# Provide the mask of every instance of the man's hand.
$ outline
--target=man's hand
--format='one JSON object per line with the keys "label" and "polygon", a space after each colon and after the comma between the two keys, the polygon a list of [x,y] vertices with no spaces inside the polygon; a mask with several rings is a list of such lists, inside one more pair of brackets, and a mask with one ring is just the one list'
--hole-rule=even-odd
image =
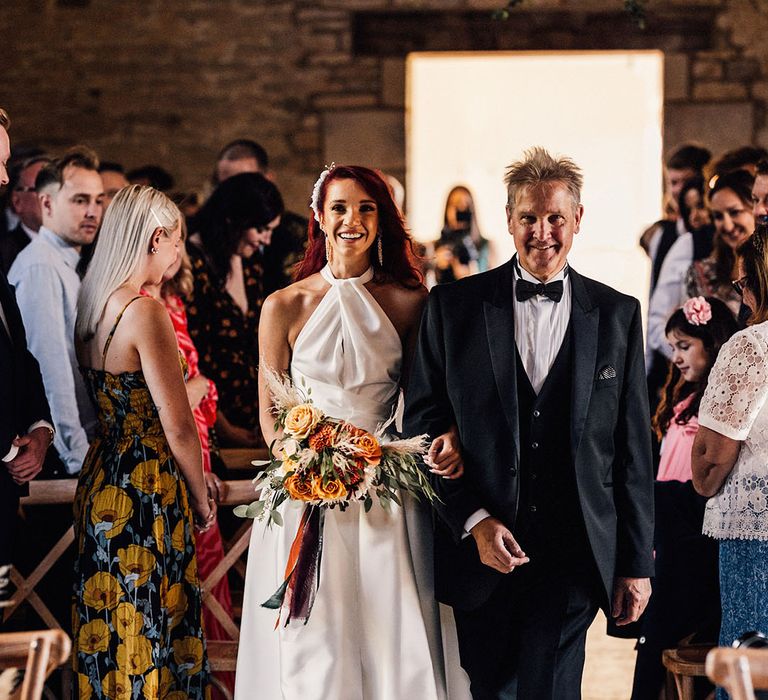
{"label": "man's hand", "polygon": [[7,463],[8,470],[14,481],[18,484],[26,483],[35,477],[41,470],[46,453],[51,441],[49,429],[41,426],[24,436],[15,438],[13,444],[19,447],[19,451],[15,458]]}
{"label": "man's hand", "polygon": [[453,425],[450,430],[435,438],[432,442],[424,461],[430,468],[430,472],[447,479],[456,479],[462,476],[464,472],[464,468],[458,432]]}
{"label": "man's hand", "polygon": [[219,504],[226,496],[228,488],[226,484],[219,479],[216,475],[210,472],[205,472],[204,477],[209,498]]}
{"label": "man's hand", "polygon": [[615,580],[612,604],[612,616],[615,620],[617,626],[623,626],[637,621],[648,603],[651,593],[650,578],[619,577]]}
{"label": "man's hand", "polygon": [[504,574],[510,573],[515,567],[526,564],[529,560],[514,538],[510,530],[506,528],[501,521],[493,517],[487,517],[473,527],[471,533],[476,542],[482,563]]}

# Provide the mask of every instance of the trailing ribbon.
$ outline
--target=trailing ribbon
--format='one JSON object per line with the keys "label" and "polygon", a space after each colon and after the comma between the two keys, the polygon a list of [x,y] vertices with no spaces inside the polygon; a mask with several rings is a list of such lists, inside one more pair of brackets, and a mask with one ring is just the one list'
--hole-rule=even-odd
{"label": "trailing ribbon", "polygon": [[285,626],[292,620],[297,620],[307,624],[315,599],[319,584],[323,539],[324,510],[311,504],[307,504],[302,514],[297,533],[291,546],[288,561],[286,565],[284,582],[278,589],[261,607],[280,610],[275,627],[279,625],[283,607],[288,608]]}

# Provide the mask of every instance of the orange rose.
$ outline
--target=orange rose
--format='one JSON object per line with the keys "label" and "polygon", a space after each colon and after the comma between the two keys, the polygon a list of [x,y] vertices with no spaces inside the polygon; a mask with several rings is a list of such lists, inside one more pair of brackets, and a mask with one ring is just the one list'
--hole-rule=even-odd
{"label": "orange rose", "polygon": [[302,501],[308,501],[313,499],[313,487],[305,480],[300,478],[298,474],[294,473],[284,479],[283,486],[289,494],[292,499]]}
{"label": "orange rose", "polygon": [[320,411],[311,404],[306,403],[298,405],[289,410],[286,416],[284,426],[285,432],[298,439],[303,439],[307,437],[315,427],[323,418],[322,412]]}
{"label": "orange rose", "polygon": [[382,456],[382,451],[381,446],[376,438],[372,435],[368,433],[362,433],[364,434],[353,437],[350,441],[353,445],[357,454],[365,460],[370,465],[375,466],[379,464]]}
{"label": "orange rose", "polygon": [[339,501],[344,499],[347,495],[347,490],[343,482],[337,479],[328,480],[324,483],[322,477],[313,477],[312,482],[312,492],[315,497],[321,500],[328,501]]}

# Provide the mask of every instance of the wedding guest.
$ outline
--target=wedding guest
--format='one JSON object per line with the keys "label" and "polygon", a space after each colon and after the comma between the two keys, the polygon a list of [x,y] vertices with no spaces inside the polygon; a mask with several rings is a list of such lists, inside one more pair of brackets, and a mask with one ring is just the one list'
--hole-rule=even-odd
{"label": "wedding guest", "polygon": [[[271,243],[263,252],[263,275],[265,296],[288,285],[292,281],[293,271],[297,263],[302,259],[307,242],[307,230],[308,222],[306,217],[291,211],[283,211],[280,223],[273,232]],[[271,168],[268,153],[262,145],[250,139],[237,139],[224,146],[218,156],[213,181],[217,185],[236,174],[247,173],[259,173],[274,182],[277,177]]]}
{"label": "wedding guest", "polygon": [[130,184],[125,175],[124,167],[117,162],[105,162],[100,163],[99,172],[102,181],[104,193],[103,204],[105,211],[119,190]]}
{"label": "wedding guest", "polygon": [[76,547],[73,622],[73,661],[77,676],[77,697],[207,697],[210,683],[201,616],[201,591],[196,560],[192,518],[205,531],[215,523],[216,504],[208,495],[203,475],[201,447],[184,382],[183,365],[173,327],[164,305],[139,293],[144,285],[160,285],[165,272],[177,260],[181,234],[179,209],[163,194],[149,187],[132,186],[121,190],[110,205],[79,298],[76,331],[77,355],[92,398],[99,407],[99,435],[93,442],[79,478],[74,509]]}
{"label": "wedding guest", "polygon": [[752,191],[752,201],[753,213],[757,223],[768,224],[768,159],[764,159],[759,162],[756,169],[755,181]]}
{"label": "wedding guest", "polygon": [[[224,495],[225,486],[211,470],[210,429],[215,425],[218,397],[215,383],[200,373],[198,353],[189,334],[184,297],[192,291],[193,279],[190,261],[183,245],[186,238],[186,227],[182,218],[182,243],[177,261],[164,273],[161,284],[145,284],[141,291],[164,303],[172,322],[179,348],[185,359],[187,368],[186,389],[201,445],[204,476],[208,492],[218,503]],[[195,533],[199,578],[204,581],[224,558],[224,551],[221,533],[215,522],[208,531]],[[203,607],[203,619],[207,640],[230,640],[230,636],[208,607]],[[232,618],[232,603],[228,581],[225,575],[210,589],[210,593],[228,615]],[[234,692],[234,673],[220,673],[216,677]]]}
{"label": "wedding guest", "polygon": [[35,180],[38,173],[51,160],[46,156],[35,156],[11,167],[9,174],[9,207],[19,219],[17,226],[0,237],[0,269],[7,274],[11,265],[19,253],[37,236],[42,223],[42,213],[40,203],[35,186]]}
{"label": "wedding guest", "polygon": [[710,151],[695,144],[683,144],[674,150],[665,162],[664,176],[665,190],[665,202],[669,211],[666,218],[656,222],[642,234],[640,244],[650,258],[652,267],[650,294],[654,291],[665,257],[679,236],[687,232],[679,216],[679,198],[683,185],[686,181],[696,177],[703,177],[704,168],[711,158]]}
{"label": "wedding guest", "polygon": [[651,298],[647,327],[646,366],[652,367],[655,352],[669,360],[672,352],[663,333],[667,318],[690,296],[714,296],[725,302],[734,314],[739,313],[740,299],[731,287],[730,280],[734,278],[735,248],[753,233],[755,222],[751,203],[754,178],[745,171],[738,171],[720,176],[708,193],[709,208],[714,223],[713,252],[701,260],[693,261],[689,254],[693,255],[693,237],[677,242],[675,250],[670,252],[662,267],[659,282]]}
{"label": "wedding guest", "polygon": [[[50,413],[38,364],[27,347],[24,327],[13,290],[8,284],[4,273],[0,272],[0,393],[4,399],[0,402],[0,571],[11,565],[15,537],[19,495],[23,493],[24,485],[39,474],[47,450],[53,437]],[[10,143],[8,133],[10,119],[6,111],[0,107],[0,188],[9,182],[4,165],[10,157]],[[9,592],[0,585],[0,601]]]}
{"label": "wedding guest", "polygon": [[703,532],[719,542],[721,616],[720,645],[727,646],[747,631],[768,629],[768,523],[765,491],[768,487],[768,360],[768,228],[760,224],[751,239],[740,246],[736,288],[752,312],[747,328],[737,333],[722,347],[712,371],[699,410],[700,427],[694,442],[692,457],[693,485],[700,494],[709,498],[705,511]]}
{"label": "wedding guest", "polygon": [[186,300],[190,334],[199,352],[201,371],[215,383],[219,392],[219,404],[216,426],[218,435],[224,445],[249,447],[259,445],[257,369],[259,363],[257,333],[261,307],[264,299],[263,270],[263,249],[268,248],[283,211],[283,201],[275,185],[260,174],[246,173],[229,178],[216,188],[193,222],[196,233],[190,238],[188,249],[194,277],[193,289]]}
{"label": "wedding guest", "polygon": [[98,171],[98,158],[89,148],[77,147],[42,168],[35,179],[42,210],[42,224],[38,237],[19,253],[9,272],[8,279],[14,286],[27,333],[28,347],[40,365],[56,432],[54,443],[56,455],[45,465],[50,474],[75,474],[79,472],[88,449],[89,437],[95,429],[95,413],[75,357],[74,338],[77,298],[80,288],[80,278],[77,272],[82,247],[93,242],[101,221],[103,190]]}
{"label": "wedding guest", "polygon": [[162,192],[169,192],[174,186],[175,180],[169,172],[160,166],[151,164],[138,167],[128,172],[126,176],[130,184],[138,184],[144,186],[150,186]]}
{"label": "wedding guest", "polygon": [[711,369],[723,344],[739,329],[736,319],[726,305],[715,297],[690,299],[672,314],[665,327],[666,338],[672,349],[672,365],[653,424],[661,445],[661,458],[655,488],[655,574],[650,602],[642,619],[632,697],[636,700],[659,697],[666,675],[662,660],[663,650],[677,645],[684,637],[696,633],[698,641],[715,641],[720,619],[717,554],[717,544],[701,533],[706,500],[697,494],[692,487],[691,451],[698,428],[698,411]]}
{"label": "wedding guest", "polygon": [[485,269],[487,269],[487,249],[488,241],[481,236],[477,223],[471,192],[465,186],[457,186],[452,188],[447,197],[444,210],[444,220],[439,239],[434,243],[435,271],[436,283],[440,284],[454,281],[478,271],[479,266],[480,251],[474,241],[484,242],[483,251],[485,255]]}
{"label": "wedding guest", "polygon": [[[698,176],[683,183],[678,198],[678,210],[686,232],[678,236],[665,258],[658,284],[651,301],[654,305],[664,304],[670,306],[670,313],[685,301],[687,297],[685,281],[686,274],[693,262],[705,258],[711,253],[714,229],[711,223],[711,216],[704,199],[705,182],[702,177]],[[660,396],[660,391],[667,377],[669,364],[667,357],[661,351],[648,348],[646,354],[646,364],[649,399],[652,412],[655,412]],[[649,329],[653,329],[658,322],[660,310],[654,306],[654,322],[649,324]]]}
{"label": "wedding guest", "polygon": [[736,249],[754,232],[755,218],[752,206],[752,189],[754,185],[754,177],[744,170],[738,170],[719,177],[709,193],[710,205],[717,234],[713,242],[714,247],[711,255],[703,259],[695,261],[689,269],[686,277],[687,291],[690,296],[707,295],[717,297],[726,303],[734,314],[738,315],[741,304],[741,297],[732,287],[731,280],[736,279],[737,264],[736,257]]}
{"label": "wedding guest", "polygon": [[748,145],[736,148],[726,152],[717,159],[712,167],[712,177],[709,182],[710,186],[714,185],[717,178],[723,175],[740,170],[744,170],[754,177],[756,173],[757,164],[762,160],[768,158],[768,152],[765,148]]}

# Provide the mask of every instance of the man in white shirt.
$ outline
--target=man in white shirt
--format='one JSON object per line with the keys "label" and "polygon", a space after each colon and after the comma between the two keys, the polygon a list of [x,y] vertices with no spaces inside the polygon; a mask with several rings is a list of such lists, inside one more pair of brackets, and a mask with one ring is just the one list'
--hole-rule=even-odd
{"label": "man in white shirt", "polygon": [[17,298],[27,332],[28,347],[40,365],[56,432],[54,445],[65,472],[71,475],[79,472],[89,446],[89,434],[95,430],[96,422],[95,410],[79,371],[74,348],[74,329],[80,280],[77,270],[82,246],[92,243],[101,221],[103,188],[97,169],[99,161],[91,150],[80,146],[45,166],[35,179],[42,210],[42,225],[38,237],[19,254],[11,267],[8,278],[16,288]]}
{"label": "man in white shirt", "polygon": [[465,470],[460,478],[431,478],[441,500],[435,536],[436,597],[454,608],[462,662],[470,677],[474,698],[579,699],[586,632],[600,606],[622,626],[638,619],[648,600],[653,569],[653,479],[639,301],[576,273],[566,259],[582,220],[581,171],[571,160],[535,147],[507,169],[507,222],[518,253],[511,261],[494,270],[433,289],[427,303],[406,396],[405,433],[442,438],[443,449],[429,457],[436,469],[459,453]]}

